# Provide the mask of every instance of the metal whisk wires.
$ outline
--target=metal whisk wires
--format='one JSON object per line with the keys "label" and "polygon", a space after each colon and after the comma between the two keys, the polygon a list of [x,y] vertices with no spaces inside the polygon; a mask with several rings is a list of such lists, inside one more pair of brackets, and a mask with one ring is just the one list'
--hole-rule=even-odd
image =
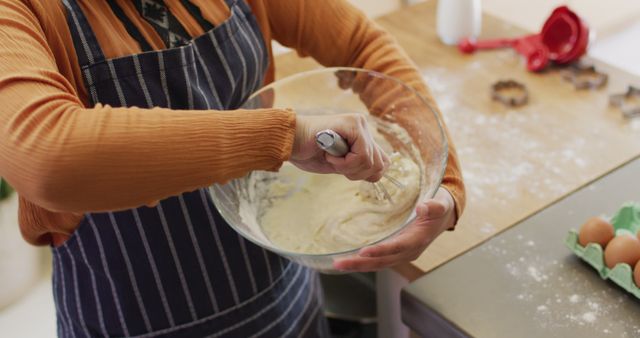
{"label": "metal whisk wires", "polygon": [[[336,132],[330,129],[320,131],[316,135],[316,142],[319,147],[326,152],[334,156],[341,157],[345,156],[349,151],[349,146],[342,136],[341,136]],[[373,186],[377,200],[387,200],[392,203],[394,202],[390,194],[384,185],[380,182],[373,183]],[[383,178],[385,178],[399,189],[403,189],[406,187],[400,181],[386,174],[383,174]]]}

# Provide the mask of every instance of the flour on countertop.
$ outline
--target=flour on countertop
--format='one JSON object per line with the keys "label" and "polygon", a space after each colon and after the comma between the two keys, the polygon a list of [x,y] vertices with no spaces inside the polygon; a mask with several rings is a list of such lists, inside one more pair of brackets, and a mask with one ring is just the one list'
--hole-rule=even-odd
{"label": "flour on countertop", "polygon": [[[584,327],[596,327],[604,333],[620,335],[620,337],[631,338],[637,336],[630,332],[621,334],[617,327],[618,323],[602,324],[602,319],[610,320],[612,311],[623,305],[630,298],[626,295],[618,295],[617,291],[604,286],[600,292],[584,294],[579,292],[587,285],[587,281],[580,281],[577,277],[567,281],[567,275],[558,275],[557,271],[566,268],[565,263],[557,259],[546,260],[541,257],[539,252],[546,243],[536,243],[519,233],[515,238],[516,244],[525,250],[516,257],[509,256],[503,247],[507,243],[503,239],[491,241],[482,246],[481,250],[489,252],[495,261],[503,263],[506,272],[519,287],[519,292],[514,294],[514,299],[529,309],[531,315],[542,327],[549,328],[571,327],[575,326]],[[631,323],[633,332],[640,330],[640,326]]]}
{"label": "flour on countertop", "polygon": [[536,282],[540,282],[544,281],[548,279],[548,276],[544,274],[543,274],[534,266],[529,266],[527,269],[527,271],[530,277],[532,277]]}
{"label": "flour on countertop", "polygon": [[[545,105],[543,98],[532,97],[532,104],[516,109],[506,108],[492,102],[488,94],[485,100],[467,97],[465,93],[487,91],[490,84],[472,80],[480,71],[476,62],[472,61],[456,69],[433,67],[422,69],[422,75],[430,87],[457,148],[464,174],[469,201],[512,208],[511,201],[526,195],[528,203],[542,206],[549,198],[564,195],[571,188],[591,179],[590,166],[602,166],[602,160],[593,156],[608,153],[611,142],[603,135],[611,133],[609,125],[590,125],[587,129],[579,123],[567,125],[566,120],[580,121],[581,109],[565,113],[560,119],[547,113],[554,111],[552,106]],[[611,313],[628,298],[615,299],[619,291],[605,283],[600,293],[586,293],[591,289],[588,283],[579,279],[579,274],[557,274],[566,267],[562,260],[544,261],[539,253],[547,243],[528,243],[529,239],[520,234],[515,237],[526,253],[514,258],[500,244],[488,242],[480,248],[488,252],[504,271],[519,287],[512,297],[522,303],[536,321],[547,327],[595,327],[603,319],[609,319]],[[634,133],[640,130],[640,118],[628,121],[625,134],[614,141],[640,144]],[[495,52],[495,63],[509,63],[518,62],[511,53]],[[628,331],[615,338],[640,337],[640,325],[627,324]],[[480,234],[490,235],[491,226],[480,225]],[[603,333],[617,332],[613,322]],[[533,123],[541,128],[529,128]],[[576,168],[581,170],[564,170],[564,168]],[[566,212],[572,215],[573,209]],[[489,158],[493,161],[481,160]]]}
{"label": "flour on countertop", "polygon": [[493,224],[489,223],[485,223],[480,229],[481,232],[491,234],[495,232],[496,228]]}
{"label": "flour on countertop", "polygon": [[575,294],[574,294],[569,297],[569,301],[572,303],[578,303],[580,301],[581,297],[579,295]]}
{"label": "flour on countertop", "polygon": [[593,312],[585,312],[581,317],[582,320],[589,323],[593,323],[597,318],[596,314]]}
{"label": "flour on countertop", "polygon": [[[610,144],[603,135],[611,133],[611,126],[597,124],[584,128],[580,123],[566,123],[574,119],[579,122],[584,112],[579,109],[571,112],[564,111],[557,119],[554,114],[556,110],[541,98],[532,97],[531,104],[515,109],[507,108],[491,101],[488,93],[485,99],[465,96],[471,92],[487,92],[490,84],[472,80],[490,62],[496,64],[509,64],[517,61],[512,53],[498,53],[493,61],[470,61],[458,68],[432,67],[424,68],[421,72],[439,106],[456,146],[463,167],[469,201],[491,200],[499,205],[508,205],[510,200],[524,194],[531,196],[533,202],[546,202],[548,198],[563,195],[570,189],[591,178],[590,170],[562,170],[569,167],[580,169],[596,165],[595,154],[607,154]],[[632,132],[640,131],[640,117],[626,123]],[[637,142],[633,134],[621,132],[621,138],[615,141]],[[530,128],[535,124],[540,128]],[[488,158],[494,161],[479,160]],[[571,98],[572,103],[577,98]],[[486,111],[493,108],[493,112]]]}

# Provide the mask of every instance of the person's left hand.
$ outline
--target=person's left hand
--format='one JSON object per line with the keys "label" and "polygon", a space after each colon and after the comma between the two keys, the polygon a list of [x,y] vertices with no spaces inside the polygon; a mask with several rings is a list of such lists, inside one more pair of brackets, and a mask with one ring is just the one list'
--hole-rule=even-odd
{"label": "person's left hand", "polygon": [[393,266],[400,263],[416,260],[437,236],[454,225],[456,221],[455,203],[449,192],[441,187],[433,198],[419,205],[416,210],[417,218],[396,236],[387,241],[361,249],[357,255],[334,261],[334,267],[339,270],[349,272],[357,272],[374,271]]}

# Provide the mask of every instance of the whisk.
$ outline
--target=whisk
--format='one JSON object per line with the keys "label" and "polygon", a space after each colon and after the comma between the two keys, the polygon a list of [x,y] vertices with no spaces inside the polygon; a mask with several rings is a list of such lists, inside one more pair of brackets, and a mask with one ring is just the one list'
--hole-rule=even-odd
{"label": "whisk", "polygon": [[[343,137],[336,132],[330,129],[320,131],[316,135],[316,143],[320,148],[331,155],[338,157],[343,157],[350,151],[349,146]],[[384,185],[380,182],[372,183],[377,200],[387,200],[393,204],[393,199]],[[382,176],[402,191],[405,187],[401,182],[385,173]]]}

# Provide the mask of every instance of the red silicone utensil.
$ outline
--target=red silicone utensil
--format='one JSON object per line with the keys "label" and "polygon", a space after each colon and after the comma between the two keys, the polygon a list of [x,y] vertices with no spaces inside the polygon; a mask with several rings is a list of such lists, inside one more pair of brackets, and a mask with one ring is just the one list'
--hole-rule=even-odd
{"label": "red silicone utensil", "polygon": [[527,69],[530,71],[539,71],[545,68],[548,64],[550,59],[549,50],[543,43],[539,35],[530,35],[516,40],[513,47],[517,52],[525,57],[527,61]]}
{"label": "red silicone utensil", "polygon": [[589,29],[586,23],[564,5],[556,9],[545,23],[542,29],[541,34],[543,42],[550,51],[550,58],[555,62],[561,64],[571,63],[583,55],[586,51],[589,39]]}
{"label": "red silicone utensil", "polygon": [[565,7],[561,7],[556,9],[545,23],[540,34],[543,43],[549,50],[550,57],[554,60],[564,60],[574,50],[580,34],[580,22],[576,15]]}
{"label": "red silicone utensil", "polygon": [[535,34],[519,38],[513,39],[499,39],[479,41],[475,41],[468,39],[461,40],[458,46],[459,50],[464,53],[472,53],[479,49],[493,49],[510,47],[514,49],[520,54],[526,57],[527,61],[527,69],[531,71],[539,71],[545,68],[549,61],[549,52],[547,47],[543,44],[539,34]]}
{"label": "red silicone utensil", "polygon": [[479,49],[490,49],[511,47],[527,58],[527,70],[538,71],[544,68],[550,60],[560,64],[570,63],[580,58],[586,51],[589,38],[589,29],[585,22],[566,6],[562,6],[555,9],[545,23],[540,33],[512,39],[498,39],[479,41],[468,39],[461,40],[458,46],[459,50],[464,53],[472,53]]}
{"label": "red silicone utensil", "polygon": [[458,47],[461,52],[466,53],[472,53],[479,49],[494,49],[499,48],[512,47],[517,39],[502,39],[484,40],[478,41],[468,38],[464,38],[459,42]]}

